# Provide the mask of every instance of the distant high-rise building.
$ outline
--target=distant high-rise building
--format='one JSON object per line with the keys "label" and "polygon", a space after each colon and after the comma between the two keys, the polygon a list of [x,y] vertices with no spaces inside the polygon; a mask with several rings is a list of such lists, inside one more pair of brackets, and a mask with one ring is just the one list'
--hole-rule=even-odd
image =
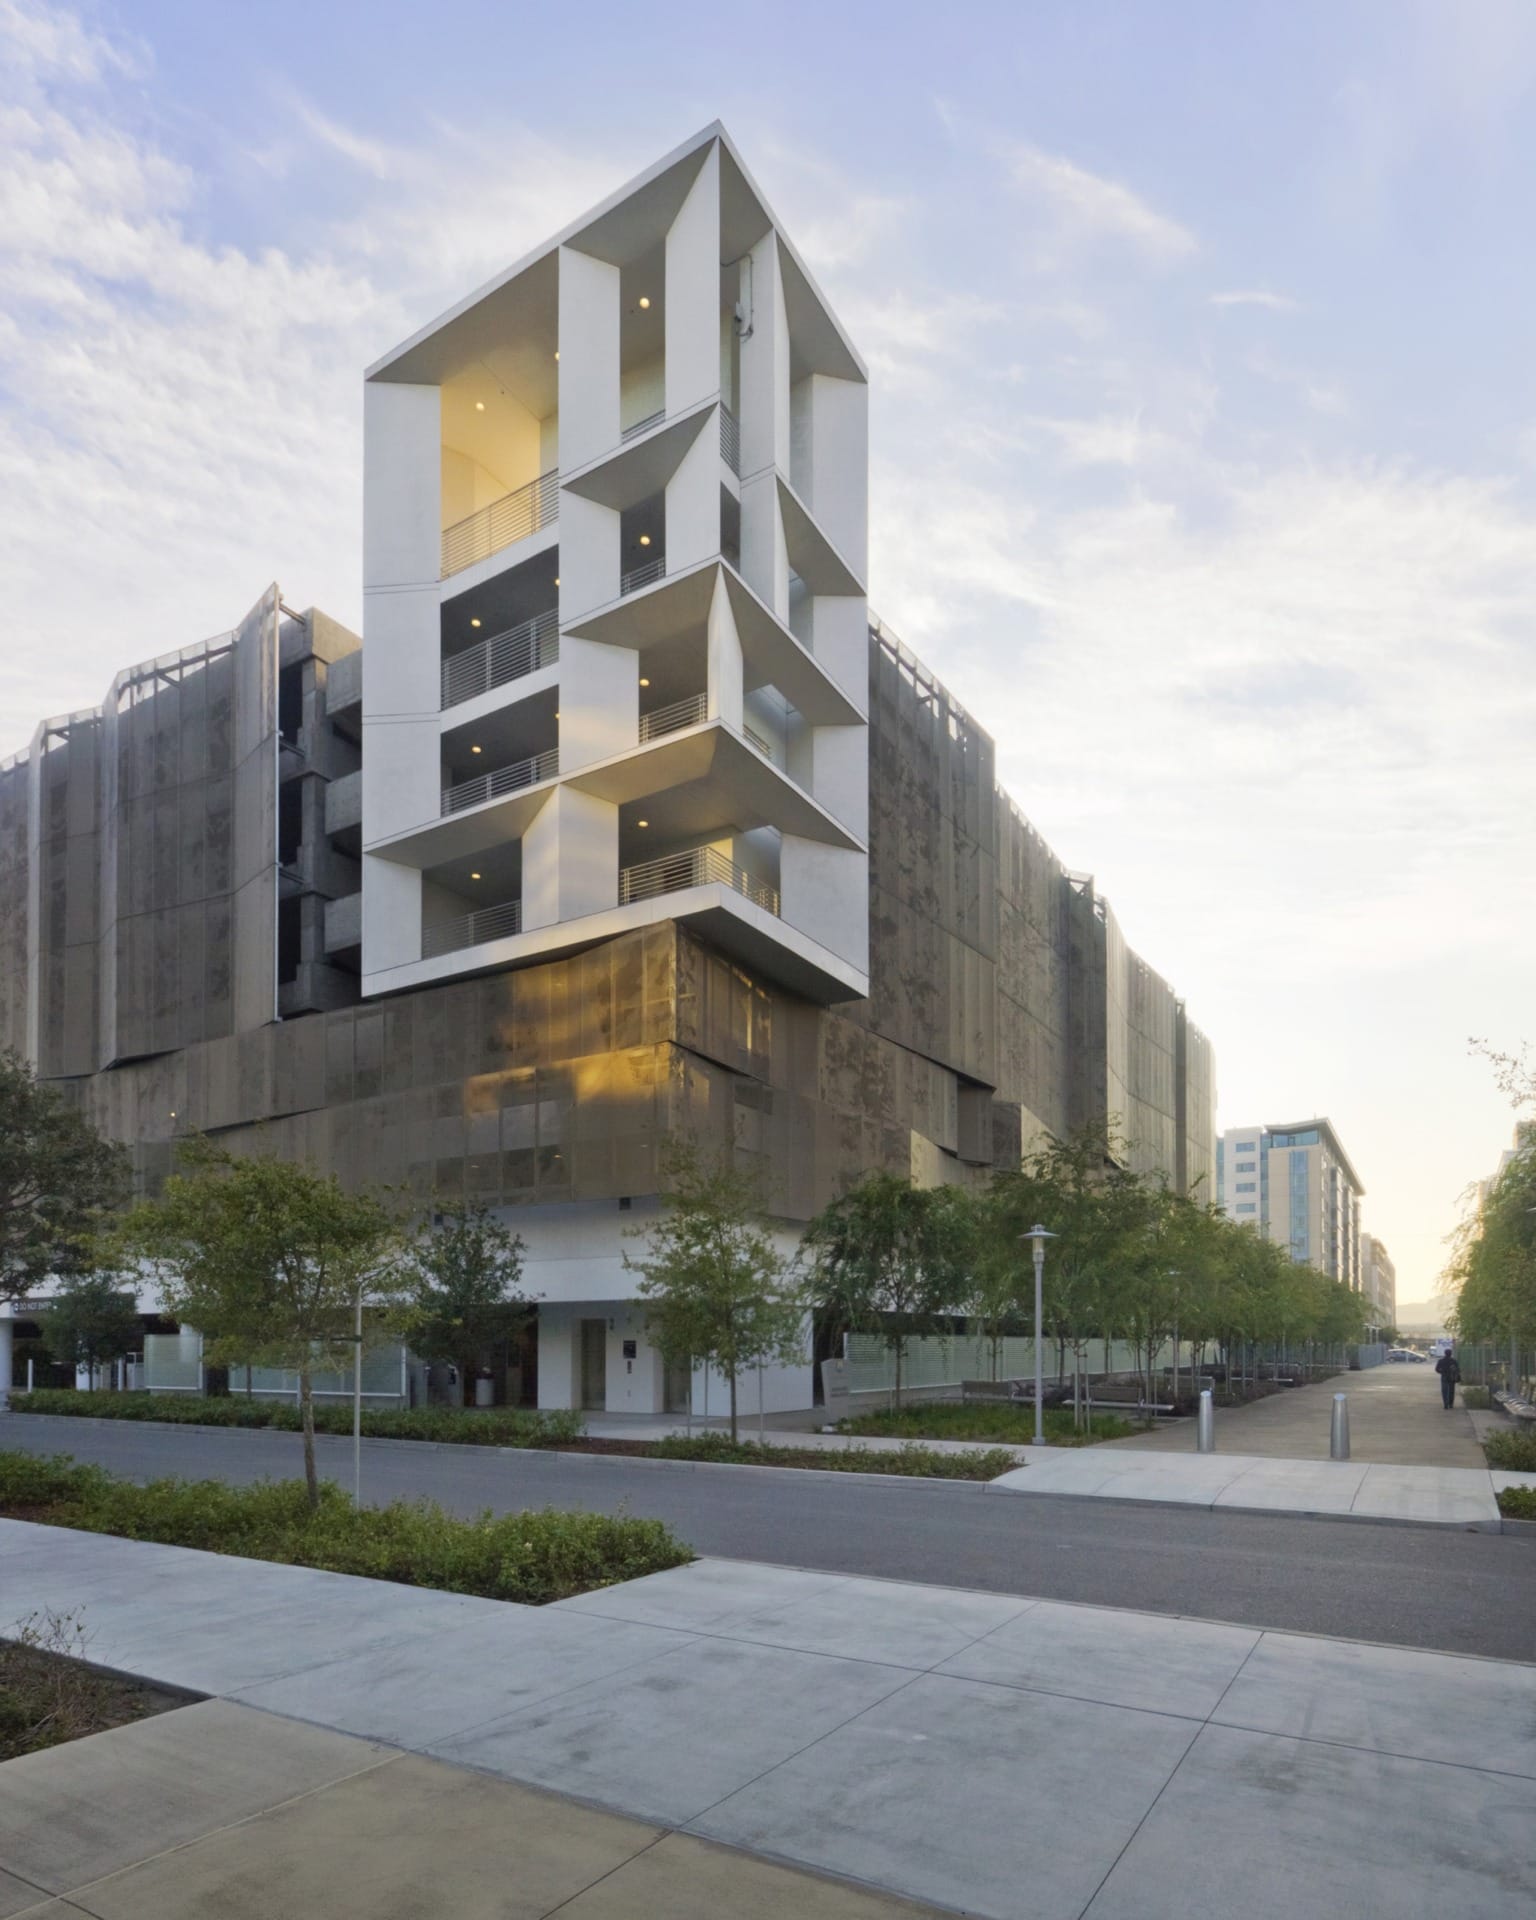
{"label": "distant high-rise building", "polygon": [[1288,1248],[1293,1261],[1312,1265],[1358,1291],[1361,1285],[1359,1211],[1364,1189],[1329,1119],[1316,1118],[1294,1123],[1227,1129],[1217,1139],[1217,1205],[1226,1213]]}
{"label": "distant high-rise building", "polygon": [[1361,1293],[1370,1301],[1372,1322],[1377,1329],[1396,1326],[1396,1300],[1395,1267],[1383,1243],[1370,1233],[1360,1235]]}

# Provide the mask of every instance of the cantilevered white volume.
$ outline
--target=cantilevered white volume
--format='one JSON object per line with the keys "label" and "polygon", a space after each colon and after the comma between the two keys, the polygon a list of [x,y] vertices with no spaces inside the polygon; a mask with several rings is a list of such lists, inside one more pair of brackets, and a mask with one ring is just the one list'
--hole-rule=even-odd
{"label": "cantilevered white volume", "polygon": [[365,388],[365,619],[362,969],[366,994],[543,958],[653,920],[684,919],[748,963],[823,1001],[861,996],[867,988],[867,385],[863,364],[717,123],[372,367]]}

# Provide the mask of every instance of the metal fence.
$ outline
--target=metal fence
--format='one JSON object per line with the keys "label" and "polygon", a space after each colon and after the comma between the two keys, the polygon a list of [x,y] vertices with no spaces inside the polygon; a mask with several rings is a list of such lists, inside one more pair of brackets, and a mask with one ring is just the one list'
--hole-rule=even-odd
{"label": "metal fence", "polygon": [[703,722],[707,716],[707,693],[702,692],[662,706],[640,716],[639,725],[639,739],[642,744]]}
{"label": "metal fence", "polygon": [[524,760],[474,776],[467,780],[442,789],[441,810],[444,815],[455,813],[555,777],[558,770],[558,748],[551,748]]}
{"label": "metal fence", "polygon": [[558,515],[558,472],[553,469],[444,529],[441,538],[441,575],[445,578],[553,523]]}
{"label": "metal fence", "polygon": [[664,557],[658,557],[625,572],[621,575],[621,596],[635,592],[665,577],[666,569]]}
{"label": "metal fence", "polygon": [[706,884],[727,885],[776,916],[780,910],[778,890],[752,876],[715,848],[697,848],[624,869],[620,876],[621,905]]}
{"label": "metal fence", "polygon": [[446,709],[559,661],[558,609],[551,608],[442,661],[440,706]]}
{"label": "metal fence", "polygon": [[515,900],[480,909],[463,916],[424,927],[422,935],[423,958],[434,957],[519,933],[521,929],[521,900]]}

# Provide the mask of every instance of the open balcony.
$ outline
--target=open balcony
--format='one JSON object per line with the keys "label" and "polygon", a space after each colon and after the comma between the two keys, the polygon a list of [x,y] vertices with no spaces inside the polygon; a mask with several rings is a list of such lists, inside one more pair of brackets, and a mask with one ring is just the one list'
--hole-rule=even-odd
{"label": "open balcony", "polygon": [[521,931],[522,901],[515,899],[472,911],[464,915],[424,925],[422,935],[422,957],[432,958],[517,934]]}
{"label": "open balcony", "polygon": [[441,672],[441,708],[447,709],[559,662],[558,608],[551,607],[444,660]]}
{"label": "open balcony", "polygon": [[620,905],[624,905],[702,886],[717,885],[728,887],[776,917],[780,912],[780,897],[778,889],[752,876],[715,847],[699,847],[624,868],[620,874]]}
{"label": "open balcony", "polygon": [[538,754],[443,787],[441,795],[441,813],[450,815],[521,790],[554,777],[558,771],[558,748],[551,748]]}
{"label": "open balcony", "polygon": [[559,487],[557,469],[551,469],[442,530],[440,572],[445,579],[556,522],[558,515]]}

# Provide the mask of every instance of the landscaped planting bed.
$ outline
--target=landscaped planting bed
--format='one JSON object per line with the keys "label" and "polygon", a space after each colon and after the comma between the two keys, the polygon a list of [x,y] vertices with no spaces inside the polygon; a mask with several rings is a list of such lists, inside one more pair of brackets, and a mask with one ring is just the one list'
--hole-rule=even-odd
{"label": "landscaped planting bed", "polygon": [[[299,1408],[290,1400],[263,1399],[237,1392],[218,1396],[48,1389],[13,1393],[9,1402],[13,1411],[30,1414],[146,1421],[242,1428],[264,1428],[297,1432],[301,1426]],[[362,1410],[361,1427],[364,1436],[504,1447],[534,1447],[560,1444],[582,1433],[580,1413],[513,1408],[474,1409],[424,1407],[420,1408]],[[317,1432],[350,1435],[354,1427],[352,1404],[316,1403],[313,1422]]]}
{"label": "landscaped planting bed", "polygon": [[1504,1489],[1496,1495],[1499,1512],[1505,1518],[1525,1520],[1536,1522],[1536,1488],[1530,1487]]}
{"label": "landscaped planting bed", "polygon": [[[1034,1408],[1004,1401],[969,1404],[953,1401],[916,1402],[897,1409],[879,1409],[843,1419],[837,1430],[850,1435],[987,1442],[1016,1446],[1031,1443],[1034,1437]],[[1114,1414],[1094,1412],[1091,1430],[1074,1428],[1071,1408],[1045,1408],[1042,1415],[1046,1441],[1055,1446],[1081,1446],[1104,1440],[1124,1438],[1143,1430],[1146,1423],[1135,1423]]]}
{"label": "landscaped planting bed", "polygon": [[738,1465],[982,1481],[994,1479],[1019,1465],[1008,1451],[997,1449],[949,1453],[911,1443],[896,1450],[792,1448],[742,1439],[733,1443],[726,1434],[712,1432],[691,1437],[681,1435],[650,1442],[583,1439],[567,1450],[634,1457]]}
{"label": "landscaped planting bed", "polygon": [[143,1486],[69,1459],[0,1451],[0,1514],[19,1519],[529,1604],[542,1604],[691,1562],[695,1556],[660,1521],[550,1509],[461,1520],[428,1500],[357,1509],[337,1486],[322,1482],[319,1509],[310,1509],[302,1481],[263,1482],[238,1488],[219,1481],[159,1480]]}
{"label": "landscaped planting bed", "polygon": [[1487,1433],[1483,1441],[1485,1457],[1490,1467],[1507,1470],[1536,1472],[1536,1428],[1512,1428]]}
{"label": "landscaped planting bed", "polygon": [[93,1669],[86,1661],[90,1637],[81,1614],[42,1611],[6,1625],[7,1638],[0,1640],[0,1762],[39,1751],[181,1706],[184,1698],[149,1684]]}

